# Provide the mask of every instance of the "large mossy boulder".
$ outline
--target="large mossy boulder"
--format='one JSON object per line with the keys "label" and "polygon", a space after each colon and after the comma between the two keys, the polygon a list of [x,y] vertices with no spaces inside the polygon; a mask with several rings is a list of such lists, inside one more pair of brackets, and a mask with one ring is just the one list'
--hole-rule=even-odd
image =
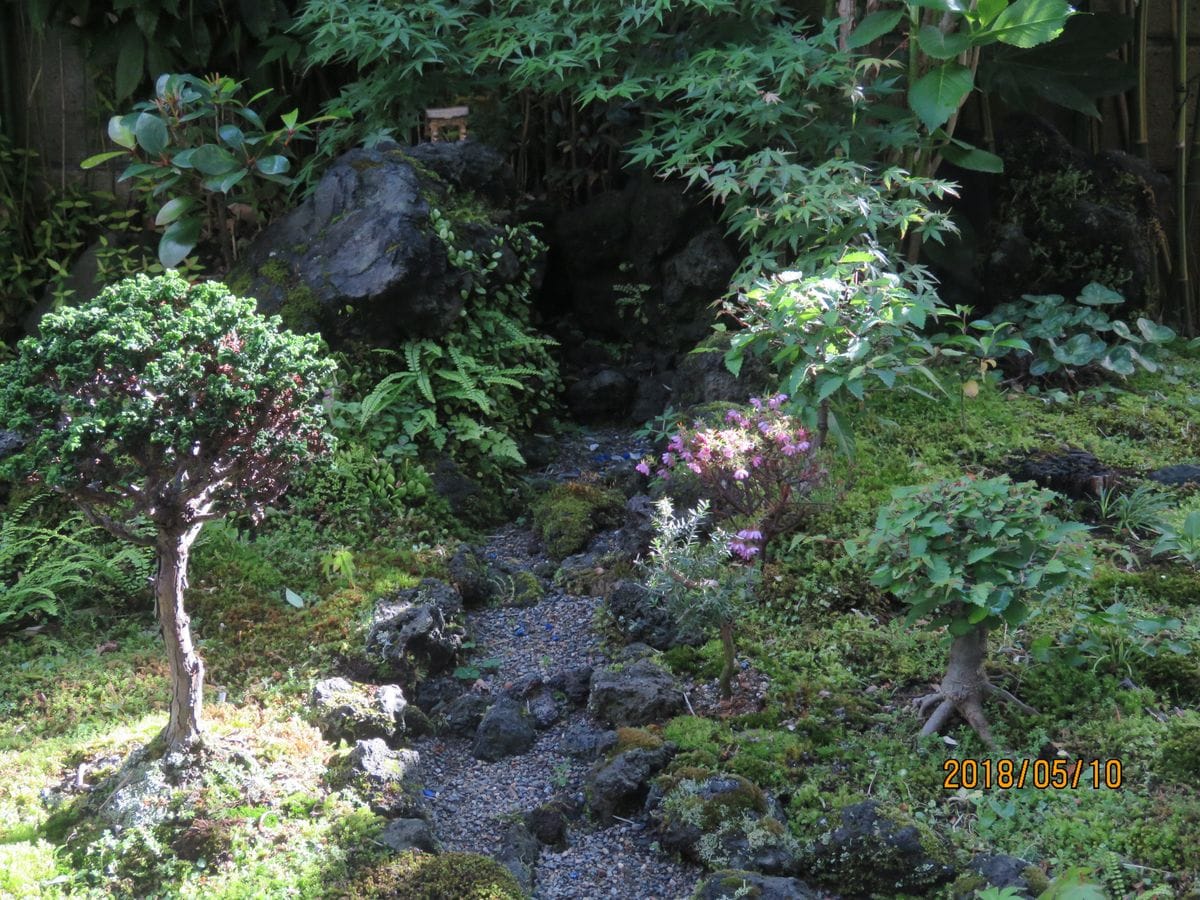
{"label": "large mossy boulder", "polygon": [[782,809],[776,800],[752,782],[738,775],[683,772],[663,779],[656,792],[661,794],[653,812],[664,848],[711,867],[746,869],[777,876],[793,875],[796,871],[798,846],[788,829]]}
{"label": "large mossy boulder", "polygon": [[533,501],[532,512],[535,528],[551,556],[560,560],[585,548],[593,536],[603,529],[616,527],[620,523],[625,507],[625,498],[619,492],[593,483],[573,481],[555,485]]}
{"label": "large mossy boulder", "polygon": [[264,230],[247,249],[228,280],[240,293],[257,298],[261,312],[281,315],[288,326],[303,331],[318,329],[335,345],[351,338],[388,346],[408,338],[440,336],[455,321],[472,286],[469,269],[453,265],[453,252],[441,235],[448,226],[458,242],[479,254],[502,253],[490,277],[497,288],[522,276],[517,255],[505,245],[505,215],[499,208],[512,201],[513,180],[501,153],[471,141],[440,146],[424,145],[410,148],[384,143],[373,149],[353,149],[330,164],[310,198]]}
{"label": "large mossy boulder", "polygon": [[868,898],[877,896],[926,895],[955,879],[957,873],[936,836],[924,832],[914,823],[902,823],[882,813],[875,802],[866,801],[841,810],[839,823],[804,852],[801,864],[806,878],[816,883],[835,889],[845,898]]}
{"label": "large mossy boulder", "polygon": [[312,718],[326,740],[333,742],[344,740],[351,742],[362,739],[381,738],[390,742],[404,733],[407,702],[400,688],[395,685],[354,684],[342,677],[323,679],[315,685],[310,696],[310,709]]}

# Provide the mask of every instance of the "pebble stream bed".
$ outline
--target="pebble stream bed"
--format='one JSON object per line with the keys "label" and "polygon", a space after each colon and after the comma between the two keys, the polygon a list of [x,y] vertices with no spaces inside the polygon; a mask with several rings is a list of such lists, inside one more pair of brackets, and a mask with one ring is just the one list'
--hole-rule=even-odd
{"label": "pebble stream bed", "polygon": [[[437,835],[445,849],[493,854],[498,850],[503,824],[556,796],[581,796],[590,764],[562,752],[563,735],[588,717],[585,711],[574,711],[540,734],[531,751],[491,763],[473,758],[469,738],[427,737],[413,744],[421,755],[422,776]],[[675,900],[690,897],[702,873],[697,867],[674,860],[658,852],[652,827],[629,819],[601,827],[584,816],[571,824],[565,849],[543,847],[534,872],[534,899],[578,898],[638,898],[642,900]],[[601,597],[572,595],[551,589],[537,605],[524,608],[487,608],[467,613],[468,629],[477,645],[475,655],[500,661],[488,687],[497,690],[523,676],[607,662],[594,624]],[[569,478],[581,469],[594,471],[627,452],[628,434],[615,433],[582,435],[561,455],[580,463],[565,470]],[[529,569],[544,560],[537,540],[529,530],[513,523],[494,532],[483,546],[486,554],[510,559]]]}

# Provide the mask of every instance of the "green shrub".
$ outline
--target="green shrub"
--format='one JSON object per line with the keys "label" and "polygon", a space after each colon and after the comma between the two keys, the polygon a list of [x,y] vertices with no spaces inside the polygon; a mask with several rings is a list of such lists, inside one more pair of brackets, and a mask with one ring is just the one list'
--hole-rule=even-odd
{"label": "green shrub", "polygon": [[259,113],[236,97],[242,85],[231,77],[214,75],[202,79],[186,74],[161,74],[156,81],[154,99],[136,104],[131,113],[109,119],[108,136],[123,149],[98,154],[83,161],[82,168],[91,168],[115,158],[125,158],[130,163],[118,180],[132,179],[135,192],[145,201],[162,201],[156,211],[155,226],[165,227],[157,253],[164,268],[180,264],[205,236],[219,247],[226,272],[237,258],[239,214],[232,207],[249,210],[253,217],[267,217],[283,197],[280,185],[288,185],[295,145],[307,137],[314,120],[300,124],[296,110],[281,116],[282,127],[269,131]]}
{"label": "green shrub", "polygon": [[922,711],[930,715],[922,734],[936,733],[957,710],[987,744],[993,743],[980,701],[990,693],[1016,703],[1012,695],[990,685],[984,673],[988,629],[1018,626],[1030,615],[1030,603],[1040,603],[1065,588],[1073,577],[1091,575],[1091,557],[1079,540],[1087,528],[1077,523],[1061,522],[1047,511],[1055,495],[1030,484],[1014,485],[1007,476],[991,479],[960,479],[894,490],[892,502],[880,509],[874,529],[863,541],[846,542],[848,552],[873,569],[872,582],[909,605],[908,623],[928,617],[931,627],[947,626],[953,638],[948,669],[940,690],[921,700]]}
{"label": "green shrub", "polygon": [[190,285],[175,271],[156,279],[140,276],[115,284],[90,303],[46,316],[38,336],[20,341],[17,358],[0,372],[0,419],[28,436],[23,448],[3,462],[8,472],[36,474],[119,540],[154,550],[158,564],[155,580],[156,606],[170,664],[174,700],[163,747],[185,750],[199,743],[204,666],[193,641],[184,604],[189,554],[205,523],[232,512],[255,516],[281,495],[300,466],[329,449],[319,400],[335,366],[321,357],[319,338],[278,331],[278,322],[256,314],[253,300],[235,297],[221,284]]}
{"label": "green shrub", "polygon": [[1023,302],[999,305],[987,318],[993,324],[1007,323],[1009,327],[1002,335],[1017,334],[1030,345],[1031,351],[1013,351],[1009,356],[1019,375],[1043,383],[1071,388],[1079,385],[1081,380],[1106,375],[1131,376],[1140,368],[1153,373],[1157,368],[1153,358],[1159,346],[1175,339],[1175,331],[1145,318],[1137,319],[1136,331],[1123,321],[1110,319],[1102,307],[1124,304],[1123,296],[1095,283],[1086,286],[1075,301],[1066,301],[1061,295],[1025,296]]}

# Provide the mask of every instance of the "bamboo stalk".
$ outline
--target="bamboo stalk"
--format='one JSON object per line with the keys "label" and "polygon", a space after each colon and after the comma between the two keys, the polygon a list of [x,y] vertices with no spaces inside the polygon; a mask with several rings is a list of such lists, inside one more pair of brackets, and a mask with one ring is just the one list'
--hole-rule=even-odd
{"label": "bamboo stalk", "polygon": [[1137,133],[1134,145],[1136,154],[1145,160],[1149,160],[1148,89],[1148,50],[1149,10],[1150,0],[1138,0],[1138,13],[1135,38],[1136,46],[1137,72],[1136,102],[1137,116]]}
{"label": "bamboo stalk", "polygon": [[1195,322],[1189,274],[1189,218],[1187,204],[1188,170],[1188,5],[1188,0],[1174,0],[1172,5],[1174,14],[1173,42],[1174,52],[1176,116],[1175,133],[1176,246],[1175,251],[1176,296],[1186,332],[1189,336],[1195,335]]}

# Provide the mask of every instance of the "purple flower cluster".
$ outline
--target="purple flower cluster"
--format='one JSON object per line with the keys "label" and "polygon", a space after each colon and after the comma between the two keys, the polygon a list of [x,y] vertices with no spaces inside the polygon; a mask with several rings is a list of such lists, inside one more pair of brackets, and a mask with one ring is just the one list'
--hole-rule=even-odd
{"label": "purple flower cluster", "polygon": [[744,561],[750,561],[761,552],[762,532],[752,529],[745,529],[738,532],[734,539],[728,543],[729,550]]}
{"label": "purple flower cluster", "polygon": [[719,515],[744,517],[757,527],[740,532],[730,545],[731,551],[746,561],[759,554],[773,535],[781,532],[795,504],[824,475],[813,459],[813,445],[807,430],[783,410],[787,395],[777,394],[766,399],[751,398],[747,407],[730,409],[719,427],[698,424],[675,433],[659,458],[645,457],[635,468],[644,475],[654,474],[665,480],[684,469],[698,478]]}

